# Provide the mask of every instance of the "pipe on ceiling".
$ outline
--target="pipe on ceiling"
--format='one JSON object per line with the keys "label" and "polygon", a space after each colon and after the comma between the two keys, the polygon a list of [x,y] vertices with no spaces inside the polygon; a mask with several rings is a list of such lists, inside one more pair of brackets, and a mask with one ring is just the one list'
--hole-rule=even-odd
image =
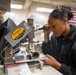
{"label": "pipe on ceiling", "polygon": [[32,0],[25,0],[25,2],[23,8],[25,10],[27,10],[30,6],[32,2]]}

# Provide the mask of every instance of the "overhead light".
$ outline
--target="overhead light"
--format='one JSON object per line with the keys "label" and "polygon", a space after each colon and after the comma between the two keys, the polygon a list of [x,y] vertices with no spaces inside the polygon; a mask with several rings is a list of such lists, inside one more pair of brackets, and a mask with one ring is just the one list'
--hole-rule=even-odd
{"label": "overhead light", "polygon": [[11,4],[11,8],[16,9],[22,9],[23,6],[21,5],[15,4]]}
{"label": "overhead light", "polygon": [[49,12],[49,13],[53,11],[54,9],[45,8],[41,7],[39,7],[35,10],[37,11],[44,12]]}

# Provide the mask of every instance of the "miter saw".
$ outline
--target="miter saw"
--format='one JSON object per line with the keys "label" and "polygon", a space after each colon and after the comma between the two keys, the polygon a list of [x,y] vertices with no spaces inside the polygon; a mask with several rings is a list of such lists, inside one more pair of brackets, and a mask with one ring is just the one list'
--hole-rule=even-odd
{"label": "miter saw", "polygon": [[[14,61],[17,65],[17,63],[24,63],[22,62],[27,63],[28,63],[30,68],[34,67],[38,67],[38,68],[42,69],[42,65],[41,60],[46,59],[44,58],[41,59],[39,58],[40,54],[36,51],[34,50],[33,45],[34,47],[32,40],[30,43],[30,40],[28,44],[30,45],[28,47],[22,46],[21,45],[20,41],[24,39],[28,34],[31,35],[28,33],[32,31],[32,28],[29,26],[31,25],[29,25],[24,21],[22,22],[17,26],[9,31],[4,37],[8,43],[6,47],[7,47],[7,50],[5,50],[5,57],[10,57],[9,56],[11,57],[7,59],[5,58],[5,64],[10,64],[11,62],[11,65]],[[7,22],[9,22],[7,24],[8,26],[12,24],[14,24],[12,20],[10,19],[9,18]],[[28,36],[29,40],[32,39],[31,36]]]}

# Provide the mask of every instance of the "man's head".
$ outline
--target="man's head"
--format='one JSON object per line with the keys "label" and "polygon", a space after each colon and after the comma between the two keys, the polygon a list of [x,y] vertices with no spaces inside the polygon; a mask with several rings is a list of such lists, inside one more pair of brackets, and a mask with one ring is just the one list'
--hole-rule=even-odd
{"label": "man's head", "polygon": [[58,37],[62,35],[63,35],[63,34],[67,29],[68,27],[66,26],[70,26],[68,24],[68,20],[70,20],[73,16],[73,15],[70,11],[63,8],[59,9],[56,9],[49,15],[48,24],[50,27],[52,32],[53,31],[54,34]]}

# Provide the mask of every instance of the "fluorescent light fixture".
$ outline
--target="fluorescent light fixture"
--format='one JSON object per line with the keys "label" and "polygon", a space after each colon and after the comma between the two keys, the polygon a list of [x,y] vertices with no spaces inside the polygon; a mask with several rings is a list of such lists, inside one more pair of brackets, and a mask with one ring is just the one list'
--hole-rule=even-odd
{"label": "fluorescent light fixture", "polygon": [[15,4],[11,4],[11,8],[14,9],[22,9],[22,5]]}
{"label": "fluorescent light fixture", "polygon": [[49,13],[53,11],[54,9],[45,8],[41,7],[39,7],[35,10],[37,11],[44,12],[49,12]]}

